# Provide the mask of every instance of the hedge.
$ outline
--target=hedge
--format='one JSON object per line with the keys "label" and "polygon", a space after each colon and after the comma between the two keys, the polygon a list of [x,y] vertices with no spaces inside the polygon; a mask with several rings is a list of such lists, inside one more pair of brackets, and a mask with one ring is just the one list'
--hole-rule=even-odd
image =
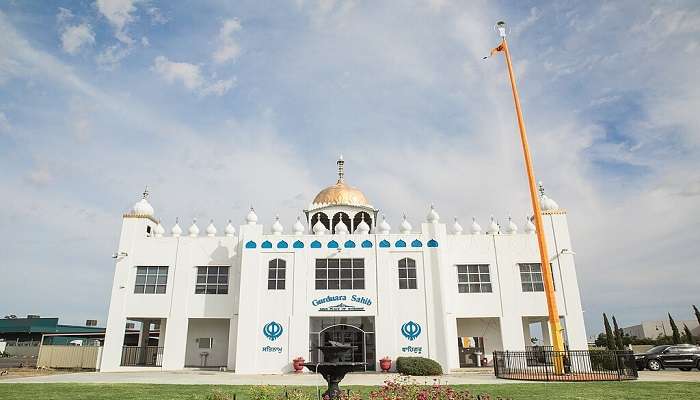
{"label": "hedge", "polygon": [[442,375],[442,366],[434,360],[422,357],[398,357],[396,360],[396,369],[400,374],[415,376],[425,376]]}

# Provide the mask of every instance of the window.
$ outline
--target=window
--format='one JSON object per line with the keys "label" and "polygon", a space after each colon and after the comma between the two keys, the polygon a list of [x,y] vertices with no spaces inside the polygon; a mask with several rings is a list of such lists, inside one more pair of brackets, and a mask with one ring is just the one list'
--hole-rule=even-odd
{"label": "window", "polygon": [[541,264],[537,263],[524,263],[519,265],[522,288],[523,292],[544,292],[544,286],[541,268]]}
{"label": "window", "polygon": [[457,265],[458,283],[458,293],[492,293],[492,286],[490,278],[489,265],[485,264],[472,264],[468,265]]}
{"label": "window", "polygon": [[286,261],[281,259],[274,259],[269,262],[268,275],[268,290],[285,290],[286,274]]}
{"label": "window", "polygon": [[399,289],[417,289],[417,285],[416,266],[415,260],[408,258],[404,258],[398,261],[398,267]]}
{"label": "window", "polygon": [[315,285],[316,290],[355,289],[365,289],[364,272],[364,259],[358,258],[340,258],[342,259],[335,258],[333,259],[316,259],[315,276],[316,278]]}
{"label": "window", "polygon": [[195,294],[228,294],[229,272],[229,266],[197,266],[197,277],[195,289]]}
{"label": "window", "polygon": [[139,294],[164,294],[166,291],[168,268],[167,266],[139,266],[137,269],[136,279],[134,293]]}
{"label": "window", "polygon": [[213,346],[213,338],[198,338],[197,341],[199,350],[200,349],[211,349]]}

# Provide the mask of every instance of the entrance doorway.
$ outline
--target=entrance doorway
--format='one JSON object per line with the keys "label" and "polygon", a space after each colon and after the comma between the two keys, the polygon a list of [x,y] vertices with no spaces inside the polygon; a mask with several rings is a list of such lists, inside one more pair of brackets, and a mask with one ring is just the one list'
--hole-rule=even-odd
{"label": "entrance doorway", "polygon": [[353,346],[353,350],[343,355],[340,361],[353,362],[367,362],[366,370],[375,370],[376,359],[374,325],[374,317],[310,317],[310,345],[309,354],[311,362],[323,362],[323,354],[316,348],[321,345],[330,345],[330,341]]}

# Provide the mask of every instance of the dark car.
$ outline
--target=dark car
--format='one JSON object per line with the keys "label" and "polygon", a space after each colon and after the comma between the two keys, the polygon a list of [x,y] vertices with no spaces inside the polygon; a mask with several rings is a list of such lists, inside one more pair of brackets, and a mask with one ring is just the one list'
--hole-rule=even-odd
{"label": "dark car", "polygon": [[700,347],[695,345],[688,344],[684,345],[664,345],[656,346],[644,353],[634,355],[638,370],[642,370],[646,368],[653,371],[669,368],[678,368],[684,371],[689,371],[693,368],[700,368]]}

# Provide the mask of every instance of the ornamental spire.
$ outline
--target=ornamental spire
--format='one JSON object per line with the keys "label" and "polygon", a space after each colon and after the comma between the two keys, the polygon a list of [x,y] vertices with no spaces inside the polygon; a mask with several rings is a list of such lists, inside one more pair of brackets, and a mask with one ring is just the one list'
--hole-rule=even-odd
{"label": "ornamental spire", "polygon": [[149,194],[149,190],[148,186],[145,186],[145,188],[143,194],[143,199],[147,199],[147,197],[148,197],[150,193]]}
{"label": "ornamental spire", "polygon": [[344,181],[344,162],[342,154],[340,154],[338,160],[337,159],[338,175],[338,183],[343,183]]}

